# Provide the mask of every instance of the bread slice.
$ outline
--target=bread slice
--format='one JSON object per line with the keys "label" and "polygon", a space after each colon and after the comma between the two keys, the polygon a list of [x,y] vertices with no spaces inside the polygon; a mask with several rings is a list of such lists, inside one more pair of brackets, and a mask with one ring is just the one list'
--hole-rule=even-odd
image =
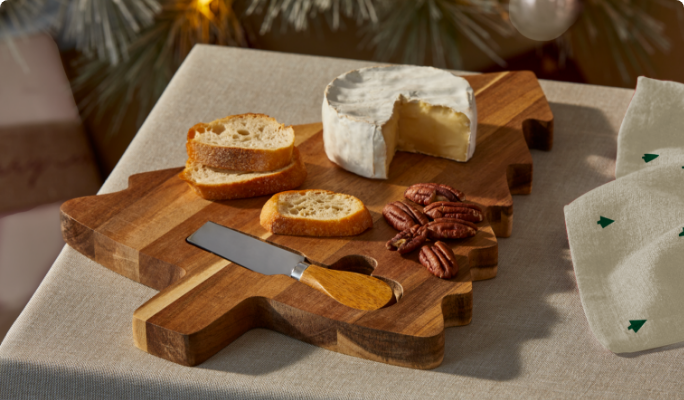
{"label": "bread slice", "polygon": [[267,115],[250,113],[231,116],[208,123],[200,123],[189,129],[186,146],[188,155],[190,159],[201,164],[215,168],[244,171],[273,171],[287,166],[291,162],[295,136],[292,126],[287,127]]}
{"label": "bread slice", "polygon": [[288,166],[274,171],[260,172],[248,172],[220,169],[206,166],[195,161],[189,160],[179,178],[188,182],[198,195],[209,200],[226,200],[262,196],[296,188],[304,182],[307,174],[306,168],[301,158],[299,151],[295,148],[293,154],[293,158]]}
{"label": "bread slice", "polygon": [[348,236],[360,234],[373,225],[371,214],[362,202],[354,196],[323,190],[302,190],[298,191],[288,191],[276,194],[263,206],[259,221],[263,227],[273,233],[279,234],[305,236]]}

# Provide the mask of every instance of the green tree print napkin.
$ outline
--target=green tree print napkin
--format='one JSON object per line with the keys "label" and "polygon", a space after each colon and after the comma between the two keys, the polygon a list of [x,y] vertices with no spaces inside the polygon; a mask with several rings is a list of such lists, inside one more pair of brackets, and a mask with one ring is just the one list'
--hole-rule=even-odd
{"label": "green tree print napkin", "polygon": [[616,180],[593,190],[567,205],[564,210],[571,253],[582,303],[591,329],[601,344],[615,353],[640,351],[684,341],[684,85],[641,77],[619,132]]}

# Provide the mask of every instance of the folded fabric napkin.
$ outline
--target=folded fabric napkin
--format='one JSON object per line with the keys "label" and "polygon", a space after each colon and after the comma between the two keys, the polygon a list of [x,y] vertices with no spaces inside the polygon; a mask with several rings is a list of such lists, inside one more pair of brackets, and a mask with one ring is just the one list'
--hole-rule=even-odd
{"label": "folded fabric napkin", "polygon": [[615,353],[640,351],[684,341],[684,85],[641,77],[619,132],[616,172],[616,180],[591,191],[566,206],[564,210],[571,253],[582,303],[591,329],[601,344]]}

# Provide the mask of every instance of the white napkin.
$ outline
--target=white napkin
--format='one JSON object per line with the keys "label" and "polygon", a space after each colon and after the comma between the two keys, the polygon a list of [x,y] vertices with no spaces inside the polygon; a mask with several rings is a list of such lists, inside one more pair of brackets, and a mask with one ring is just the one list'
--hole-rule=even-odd
{"label": "white napkin", "polygon": [[604,346],[615,353],[640,351],[684,341],[684,85],[641,77],[619,132],[616,180],[591,191],[564,208],[571,253],[582,303],[592,331]]}

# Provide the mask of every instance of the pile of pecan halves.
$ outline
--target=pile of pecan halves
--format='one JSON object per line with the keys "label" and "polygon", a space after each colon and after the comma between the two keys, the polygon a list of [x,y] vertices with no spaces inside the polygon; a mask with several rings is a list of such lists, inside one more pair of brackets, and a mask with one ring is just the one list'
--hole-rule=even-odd
{"label": "pile of pecan halves", "polygon": [[[482,210],[478,205],[462,202],[465,198],[463,193],[449,186],[435,183],[419,183],[411,186],[405,191],[404,195],[407,199],[424,206],[422,211],[406,202],[398,201],[387,204],[383,209],[383,216],[388,223],[400,232],[385,244],[387,249],[404,254],[411,252],[421,246],[419,261],[434,275],[440,278],[447,279],[454,277],[458,272],[458,265],[454,254],[450,247],[438,240],[443,239],[458,239],[471,237],[476,235],[478,228],[474,223],[484,221],[484,215]],[[425,244],[428,239],[435,240],[434,245]]]}

